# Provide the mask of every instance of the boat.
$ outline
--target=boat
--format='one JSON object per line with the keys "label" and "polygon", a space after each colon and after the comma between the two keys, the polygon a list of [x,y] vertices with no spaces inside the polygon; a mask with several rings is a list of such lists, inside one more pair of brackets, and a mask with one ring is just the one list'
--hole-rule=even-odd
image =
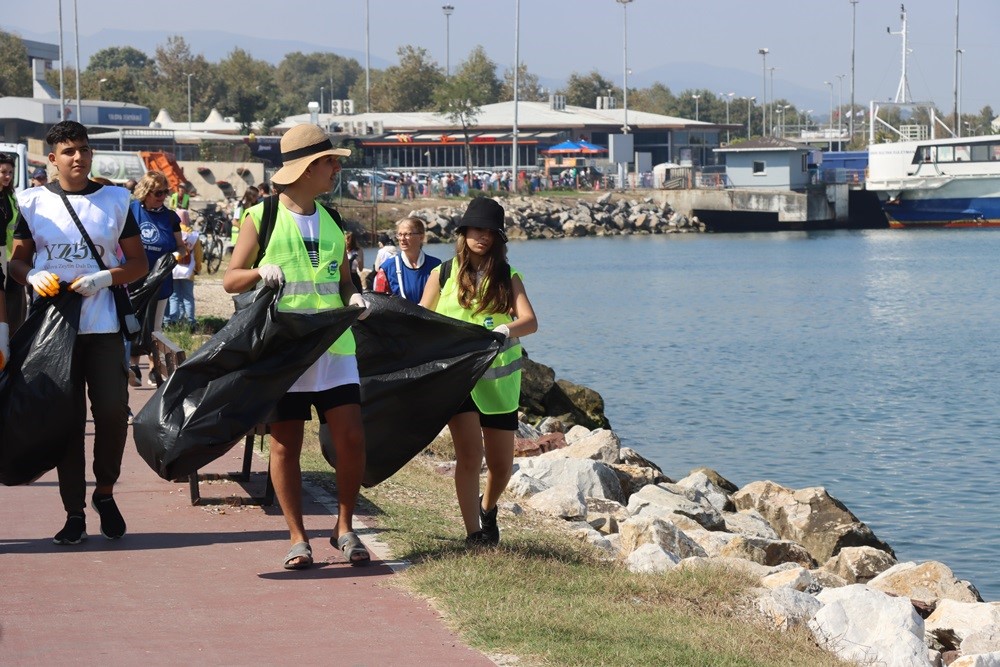
{"label": "boat", "polygon": [[891,228],[927,227],[969,227],[1000,226],[1000,136],[974,136],[902,141],[869,145],[869,160],[866,188],[878,195]]}

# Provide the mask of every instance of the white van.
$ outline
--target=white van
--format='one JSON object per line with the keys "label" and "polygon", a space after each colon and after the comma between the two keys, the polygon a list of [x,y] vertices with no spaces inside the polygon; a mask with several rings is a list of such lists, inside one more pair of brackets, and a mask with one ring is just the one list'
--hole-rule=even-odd
{"label": "white van", "polygon": [[12,184],[16,193],[29,187],[29,177],[27,153],[27,148],[25,144],[20,144],[0,143],[0,152],[11,154],[15,159],[15,170],[14,179]]}

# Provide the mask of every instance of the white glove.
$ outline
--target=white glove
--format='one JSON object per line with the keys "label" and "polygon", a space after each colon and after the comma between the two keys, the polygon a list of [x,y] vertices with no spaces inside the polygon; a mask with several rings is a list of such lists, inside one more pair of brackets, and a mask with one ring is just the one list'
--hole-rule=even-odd
{"label": "white glove", "polygon": [[4,368],[9,357],[9,325],[5,322],[0,322],[0,372]]}
{"label": "white glove", "polygon": [[272,264],[269,264],[258,267],[258,271],[260,278],[266,286],[277,288],[284,282],[284,277],[283,272],[280,266]]}
{"label": "white glove", "polygon": [[371,307],[364,299],[360,293],[354,293],[349,300],[349,305],[361,307],[365,309],[358,317],[358,321],[364,320],[371,312]]}
{"label": "white glove", "polygon": [[95,273],[78,277],[70,286],[71,290],[76,292],[85,297],[89,297],[95,295],[99,290],[112,286],[112,276],[109,270],[103,270]]}
{"label": "white glove", "polygon": [[505,324],[500,324],[493,329],[491,332],[501,334],[505,339],[510,336],[510,332],[509,327]]}
{"label": "white glove", "polygon": [[58,276],[44,269],[32,269],[27,275],[27,282],[34,288],[35,292],[42,296],[54,296],[58,294],[60,289]]}

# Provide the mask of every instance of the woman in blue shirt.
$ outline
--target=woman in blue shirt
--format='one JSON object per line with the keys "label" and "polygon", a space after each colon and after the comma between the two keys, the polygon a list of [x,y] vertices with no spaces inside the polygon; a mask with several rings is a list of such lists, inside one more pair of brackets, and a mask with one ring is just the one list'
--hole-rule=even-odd
{"label": "woman in blue shirt", "polygon": [[403,297],[415,304],[419,304],[428,277],[433,269],[441,264],[441,260],[425,254],[422,249],[424,244],[425,224],[422,219],[415,217],[406,217],[396,223],[399,253],[383,262],[379,269],[385,275],[387,288],[384,292]]}
{"label": "woman in blue shirt", "polygon": [[[160,171],[148,171],[137,184],[133,194],[135,198],[130,205],[131,211],[139,226],[140,238],[146,254],[149,266],[153,267],[159,258],[169,253],[181,252],[179,261],[183,261],[188,253],[183,241],[178,214],[164,204],[170,192],[166,176]],[[167,302],[173,290],[172,278],[169,273],[158,291],[153,331],[160,331]],[[129,380],[132,386],[141,386],[138,356],[130,356]],[[151,359],[149,385],[157,386],[158,369],[153,368]]]}

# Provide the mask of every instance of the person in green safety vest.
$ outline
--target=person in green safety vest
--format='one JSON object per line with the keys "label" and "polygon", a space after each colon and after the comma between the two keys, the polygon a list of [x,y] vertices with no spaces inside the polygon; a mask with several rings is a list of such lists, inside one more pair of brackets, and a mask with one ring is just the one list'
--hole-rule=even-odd
{"label": "person in green safety vest", "polygon": [[[277,306],[279,311],[313,313],[339,308],[347,304],[367,308],[358,319],[368,316],[367,305],[352,283],[347,258],[345,236],[333,214],[314,200],[335,186],[342,156],[350,155],[349,149],[335,148],[324,130],[316,125],[302,124],[290,129],[279,142],[284,166],[272,177],[274,183],[284,186],[278,200],[277,215],[260,264],[256,267],[264,202],[254,205],[243,214],[239,236],[222,285],[230,293],[246,292],[260,282],[273,287],[285,285]],[[304,569],[313,563],[312,551],[303,521],[300,461],[304,427],[314,406],[322,423],[326,423],[335,447],[339,512],[332,542],[353,566],[369,562],[371,556],[354,531],[352,521],[365,466],[365,442],[360,403],[360,381],[352,331],[347,331],[297,380],[279,402],[271,418],[270,476],[290,533],[291,547],[282,564],[287,569]]]}
{"label": "person in green safety vest", "polygon": [[[14,186],[14,179],[17,161],[13,155],[6,153],[0,153],[0,233],[0,245],[5,245],[8,261],[13,245],[13,232],[18,213],[18,208]],[[8,275],[4,282],[0,284],[0,289],[5,295],[10,333],[16,332],[25,319],[29,295],[25,288]]]}
{"label": "person in green safety vest", "polygon": [[[492,199],[482,197],[471,200],[460,223],[454,258],[434,270],[426,283],[420,304],[441,314],[489,328],[502,340],[501,348],[492,365],[477,383],[470,396],[448,422],[456,450],[455,488],[467,535],[465,543],[471,546],[491,546],[499,543],[500,535],[497,522],[498,502],[511,477],[520,392],[522,352],[519,338],[537,331],[537,320],[525,290],[520,273],[508,265],[503,207]],[[485,452],[487,469],[486,485],[480,496],[480,472]]]}
{"label": "person in green safety vest", "polygon": [[179,209],[188,210],[190,204],[189,185],[185,182],[180,182],[176,191],[171,194],[167,202],[168,208],[175,211]]}

